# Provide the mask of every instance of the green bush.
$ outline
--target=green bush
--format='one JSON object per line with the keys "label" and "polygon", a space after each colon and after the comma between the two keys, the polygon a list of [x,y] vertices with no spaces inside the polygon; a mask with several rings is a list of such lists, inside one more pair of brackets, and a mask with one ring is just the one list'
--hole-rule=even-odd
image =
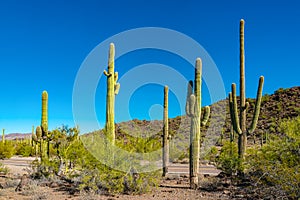
{"label": "green bush", "polygon": [[[75,129],[70,129],[65,126],[53,131],[53,148],[57,150],[56,155],[55,156],[51,156],[49,160],[41,162],[35,161],[33,165],[35,174],[31,176],[38,178],[51,178],[54,174],[61,175],[72,182],[76,183],[74,186],[76,190],[85,193],[92,193],[96,194],[105,192],[110,193],[116,193],[139,194],[149,191],[153,186],[157,186],[161,176],[160,170],[147,173],[140,173],[135,169],[136,173],[131,173],[131,166],[137,166],[135,163],[128,160],[122,151],[117,150],[113,153],[111,147],[106,146],[108,141],[103,141],[104,136],[103,132],[98,131],[92,134],[86,135],[79,138]],[[127,148],[131,150],[144,150],[138,148],[134,143],[127,144]],[[137,146],[144,146],[146,151],[148,146],[144,145],[144,141],[138,141],[142,143]],[[116,141],[117,144],[122,145],[124,141]],[[90,146],[89,152],[84,145]],[[149,145],[152,149],[152,140]],[[116,166],[113,169],[107,166]],[[144,166],[138,166],[140,170]],[[95,158],[95,155],[100,157]]]}
{"label": "green bush", "polygon": [[218,154],[218,150],[216,146],[213,146],[205,156],[204,159],[208,160],[212,162],[216,162],[216,161]]}
{"label": "green bush", "polygon": [[5,174],[6,175],[9,171],[9,169],[1,163],[0,164],[0,174]]}
{"label": "green bush", "polygon": [[280,130],[286,135],[283,137],[273,137],[271,141],[260,149],[256,150],[252,150],[248,157],[248,164],[249,172],[255,175],[252,177],[260,182],[269,185],[273,185],[277,191],[281,191],[290,197],[295,198],[300,198],[300,131],[300,116],[294,120],[287,120],[281,123]]}
{"label": "green bush", "polygon": [[220,153],[216,160],[217,164],[217,167],[227,174],[230,175],[231,175],[235,174],[238,170],[238,169],[242,167],[241,162],[238,155],[238,148],[236,143],[232,142],[226,141],[223,146]]}
{"label": "green bush", "polygon": [[3,144],[1,141],[0,146],[0,159],[6,159],[10,158],[15,154],[15,150],[14,146],[11,141],[7,141]]}
{"label": "green bush", "polygon": [[24,157],[26,157],[33,156],[35,152],[34,151],[35,149],[31,146],[32,145],[25,142],[17,144],[16,151],[16,155],[20,155]]}

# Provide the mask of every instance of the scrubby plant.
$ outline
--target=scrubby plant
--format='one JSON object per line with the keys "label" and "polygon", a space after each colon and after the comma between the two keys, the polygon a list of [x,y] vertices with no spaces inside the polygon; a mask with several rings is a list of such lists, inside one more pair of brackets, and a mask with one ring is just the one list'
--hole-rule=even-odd
{"label": "scrubby plant", "polygon": [[300,198],[300,173],[299,169],[300,163],[300,117],[298,117],[293,120],[286,120],[281,123],[280,127],[281,131],[285,134],[283,137],[277,137],[273,136],[271,140],[260,149],[252,149],[249,153],[247,165],[248,170],[254,180],[258,183],[262,183],[266,185],[271,185],[275,190],[280,191],[288,197],[296,199]]}
{"label": "scrubby plant", "polygon": [[15,148],[12,142],[10,141],[8,141],[4,143],[1,142],[0,145],[0,159],[7,159],[12,157],[15,153]]}
{"label": "scrubby plant", "polygon": [[4,175],[8,174],[9,170],[9,168],[5,166],[0,162],[0,174],[4,174]]}
{"label": "scrubby plant", "polygon": [[218,155],[218,150],[216,146],[212,146],[209,151],[205,156],[204,159],[207,160],[208,160],[215,163],[216,161],[216,159]]}
{"label": "scrubby plant", "polygon": [[241,166],[240,163],[241,161],[238,154],[238,148],[236,143],[228,141],[226,141],[221,149],[219,156],[216,159],[217,167],[224,172],[229,175],[233,175],[238,171]]}
{"label": "scrubby plant", "polygon": [[32,147],[31,144],[26,143],[24,142],[25,143],[20,143],[16,145],[16,155],[20,155],[24,157],[32,156],[35,155],[35,151]]}

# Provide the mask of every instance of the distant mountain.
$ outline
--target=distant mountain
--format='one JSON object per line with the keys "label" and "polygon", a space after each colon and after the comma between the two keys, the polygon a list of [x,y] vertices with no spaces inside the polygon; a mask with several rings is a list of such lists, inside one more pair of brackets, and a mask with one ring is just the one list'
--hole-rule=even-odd
{"label": "distant mountain", "polygon": [[[31,137],[31,133],[8,133],[10,134],[5,134],[5,139],[8,140],[24,139],[32,138]],[[2,138],[1,136],[0,140],[2,140]]]}

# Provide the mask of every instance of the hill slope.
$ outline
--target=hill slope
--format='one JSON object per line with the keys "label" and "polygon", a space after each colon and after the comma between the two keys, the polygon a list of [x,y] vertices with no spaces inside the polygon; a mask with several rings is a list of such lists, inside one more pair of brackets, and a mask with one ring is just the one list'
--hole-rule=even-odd
{"label": "hill slope", "polygon": [[[300,87],[292,87],[294,88],[282,89],[278,89],[273,95],[264,95],[262,99],[261,111],[255,132],[251,135],[249,135],[249,145],[259,141],[262,135],[266,132],[270,135],[275,134],[281,134],[278,128],[279,123],[284,119],[290,119],[300,115]],[[228,99],[217,102],[211,105],[211,116],[209,122],[206,127],[201,127],[202,145],[202,153],[205,153],[212,146],[220,144],[221,137],[224,138],[228,138],[230,131],[230,118],[228,106]],[[133,142],[129,138],[147,138],[156,139],[161,142],[162,126],[163,126],[162,121],[157,120],[151,121],[133,119],[135,120],[120,123],[116,125],[116,135],[120,140],[124,140],[124,143]],[[169,119],[169,129],[171,137],[171,157],[181,156],[187,152],[186,150],[189,146],[189,133],[190,121],[187,116],[179,116],[175,118]],[[247,114],[247,124],[250,126],[253,114],[255,99],[247,99],[250,105]]]}

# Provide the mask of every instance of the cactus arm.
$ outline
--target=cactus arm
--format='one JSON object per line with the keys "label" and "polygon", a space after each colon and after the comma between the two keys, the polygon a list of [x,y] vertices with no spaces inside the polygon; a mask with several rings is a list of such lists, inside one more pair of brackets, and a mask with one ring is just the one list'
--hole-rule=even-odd
{"label": "cactus arm", "polygon": [[120,83],[116,83],[115,86],[114,90],[114,94],[117,95],[119,93],[120,87]]}
{"label": "cactus arm", "polygon": [[39,141],[36,135],[32,135],[32,140],[37,143],[38,141],[39,143]]}
{"label": "cactus arm", "polygon": [[105,70],[104,69],[103,74],[108,77],[112,75],[110,74]]}
{"label": "cactus arm", "polygon": [[233,82],[232,87],[232,110],[233,118],[234,120],[232,122],[235,132],[239,133],[237,134],[242,134],[242,131],[239,124],[238,112],[237,105],[236,90],[236,86]]}
{"label": "cactus arm", "polygon": [[198,109],[198,107],[196,105],[196,98],[194,94],[192,94],[189,99],[189,106],[190,110],[189,111],[190,115],[194,117],[195,116],[196,116]]}
{"label": "cactus arm", "polygon": [[201,125],[204,126],[205,126],[209,119],[210,115],[210,107],[209,106],[205,106],[203,117],[203,119],[201,121]]}
{"label": "cactus arm", "polygon": [[39,140],[42,136],[42,130],[40,126],[37,126],[36,129],[36,136]]}
{"label": "cactus arm", "polygon": [[256,100],[254,112],[252,122],[249,130],[248,131],[249,133],[253,133],[257,125],[259,115],[260,111],[260,108],[262,96],[262,91],[264,82],[264,78],[262,75],[259,80],[259,84],[258,87]]}
{"label": "cactus arm", "polygon": [[115,83],[114,88],[114,93],[116,96],[119,92],[120,87],[120,83],[117,83],[118,77],[118,72],[115,72],[114,75],[114,79]]}
{"label": "cactus arm", "polygon": [[186,115],[190,117],[191,117],[190,109],[191,109],[190,101],[190,97],[192,94],[193,85],[193,81],[189,81],[188,85],[186,103],[185,109],[186,111]]}
{"label": "cactus arm", "polygon": [[236,126],[234,129],[235,122],[234,124],[235,119],[234,116],[233,101],[232,92],[230,92],[229,95],[228,100],[229,98],[229,110],[231,122],[231,128],[235,130],[236,130]]}
{"label": "cactus arm", "polygon": [[249,102],[246,102],[244,109],[246,110],[250,107]]}

